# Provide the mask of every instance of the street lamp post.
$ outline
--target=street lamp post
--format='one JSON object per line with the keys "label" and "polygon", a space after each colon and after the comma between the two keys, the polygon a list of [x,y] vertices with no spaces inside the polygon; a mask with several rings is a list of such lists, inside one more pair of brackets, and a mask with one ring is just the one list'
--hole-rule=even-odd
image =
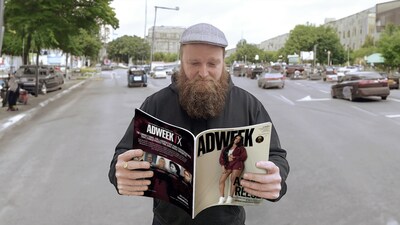
{"label": "street lamp post", "polygon": [[315,44],[313,47],[313,66],[315,69],[316,65],[317,51],[318,44]]}
{"label": "street lamp post", "polygon": [[347,49],[347,66],[350,66],[349,55],[349,50],[350,46],[348,44]]}
{"label": "street lamp post", "polygon": [[2,46],[4,34],[5,29],[3,25],[4,21],[4,0],[0,0],[0,57],[1,55]]}
{"label": "street lamp post", "polygon": [[154,22],[152,30],[152,40],[151,47],[150,64],[150,70],[152,70],[152,66],[154,50],[155,34],[154,35],[155,31],[156,21],[157,14],[157,10],[158,8],[163,9],[170,10],[174,10],[178,11],[179,9],[179,7],[172,8],[159,6],[155,6],[155,13]]}
{"label": "street lamp post", "polygon": [[330,66],[330,57],[331,51],[329,50],[327,51],[328,57],[328,66]]}

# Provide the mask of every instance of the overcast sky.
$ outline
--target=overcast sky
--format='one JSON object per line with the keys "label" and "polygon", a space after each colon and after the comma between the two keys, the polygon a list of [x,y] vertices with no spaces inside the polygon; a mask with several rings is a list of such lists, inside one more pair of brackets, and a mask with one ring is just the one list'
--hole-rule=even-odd
{"label": "overcast sky", "polygon": [[[338,19],[346,17],[372,7],[379,3],[388,2],[391,0],[337,0],[333,1],[323,0],[197,0],[114,0],[111,5],[115,9],[116,15],[119,20],[119,29],[115,30],[112,38],[116,38],[125,35],[135,35],[143,38],[145,27],[147,36],[148,29],[152,27],[154,23],[155,6],[159,6],[172,8],[179,7],[179,11],[160,9],[157,10],[157,15],[156,26],[177,26],[186,28],[191,25],[203,22],[210,23],[219,28],[224,32],[229,44],[227,49],[234,48],[241,39],[246,39],[248,43],[258,44],[265,40],[287,33],[297,25],[300,24],[312,23],[318,26],[324,23],[325,18],[333,18]],[[146,1],[147,3],[147,23],[145,23],[146,19]]]}

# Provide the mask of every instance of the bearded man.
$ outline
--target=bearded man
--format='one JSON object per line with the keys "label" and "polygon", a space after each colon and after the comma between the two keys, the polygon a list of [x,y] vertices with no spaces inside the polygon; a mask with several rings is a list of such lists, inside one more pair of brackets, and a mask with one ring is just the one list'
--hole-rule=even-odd
{"label": "bearded man", "polygon": [[[168,123],[185,128],[196,135],[202,131],[209,129],[246,126],[266,122],[272,122],[262,103],[246,91],[234,85],[230,77],[226,72],[224,61],[225,48],[228,44],[223,32],[211,24],[200,23],[187,28],[181,36],[181,66],[179,74],[175,77],[170,85],[148,97],[142,104],[141,109],[150,114]],[[126,195],[142,196],[150,183],[149,179],[153,176],[149,162],[132,160],[143,155],[143,151],[139,149],[131,149],[133,133],[133,120],[121,141],[117,146],[110,166],[109,177],[111,182],[116,188],[119,194]],[[289,167],[286,157],[286,151],[281,148],[279,138],[273,125],[269,153],[269,161],[260,161],[256,163],[257,167],[265,170],[265,174],[244,173],[244,178],[240,183],[247,193],[272,201],[278,201],[286,192],[286,181],[289,171]],[[222,205],[208,208],[200,213],[193,219],[185,212],[176,206],[154,198],[153,211],[153,225],[175,225],[206,224],[210,225],[229,224],[245,225],[245,212],[242,206]]]}

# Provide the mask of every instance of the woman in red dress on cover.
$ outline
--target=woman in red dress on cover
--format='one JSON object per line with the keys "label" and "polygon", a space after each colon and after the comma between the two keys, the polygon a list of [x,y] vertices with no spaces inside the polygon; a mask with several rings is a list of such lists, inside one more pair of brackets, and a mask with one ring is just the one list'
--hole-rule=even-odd
{"label": "woman in red dress on cover", "polygon": [[[219,182],[219,186],[220,196],[218,204],[228,203],[232,203],[232,197],[234,193],[235,187],[234,183],[236,178],[240,177],[241,174],[244,168],[244,162],[247,158],[247,154],[246,150],[243,145],[243,137],[240,135],[236,135],[231,143],[225,148],[221,152],[219,162],[222,168],[222,173]],[[230,193],[227,198],[225,203],[225,197],[224,193],[225,187],[225,182],[230,175],[231,186],[230,189]]]}

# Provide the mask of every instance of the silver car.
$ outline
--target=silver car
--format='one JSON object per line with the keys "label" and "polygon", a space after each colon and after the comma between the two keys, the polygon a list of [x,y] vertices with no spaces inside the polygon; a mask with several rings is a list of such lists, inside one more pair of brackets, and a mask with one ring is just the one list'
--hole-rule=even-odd
{"label": "silver car", "polygon": [[285,78],[282,72],[278,70],[276,70],[272,68],[269,68],[261,74],[258,78],[258,87],[263,88],[274,88],[272,87],[280,88],[284,88],[285,82]]}

